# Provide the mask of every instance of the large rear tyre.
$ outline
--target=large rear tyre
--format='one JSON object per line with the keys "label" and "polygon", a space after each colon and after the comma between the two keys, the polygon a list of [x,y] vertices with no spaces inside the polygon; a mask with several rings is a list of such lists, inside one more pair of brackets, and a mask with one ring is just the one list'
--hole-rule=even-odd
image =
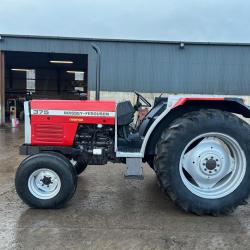
{"label": "large rear tyre", "polygon": [[75,191],[77,183],[76,173],[74,169],[68,159],[63,156],[59,154],[53,153],[54,154],[46,153],[40,153],[31,156],[27,158],[22,162],[17,170],[15,180],[15,184],[17,193],[22,200],[27,204],[32,207],[37,208],[58,208],[63,206],[67,201],[71,199]]}
{"label": "large rear tyre", "polygon": [[244,204],[250,193],[250,127],[247,123],[230,113],[212,109],[191,112],[176,120],[163,132],[157,145],[156,154],[154,165],[158,179],[162,188],[176,204],[186,211],[198,214],[209,214],[216,215],[228,213],[232,211],[239,205]]}

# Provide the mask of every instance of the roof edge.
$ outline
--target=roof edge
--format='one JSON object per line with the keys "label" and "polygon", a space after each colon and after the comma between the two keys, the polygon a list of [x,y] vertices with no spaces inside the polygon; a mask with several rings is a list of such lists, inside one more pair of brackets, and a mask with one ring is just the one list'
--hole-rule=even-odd
{"label": "roof edge", "polygon": [[195,42],[182,40],[180,41],[175,41],[155,40],[126,39],[100,38],[92,38],[74,37],[54,36],[31,35],[26,35],[6,34],[0,34],[1,39],[8,38],[21,38],[36,39],[40,39],[63,40],[82,41],[86,41],[107,42],[111,42],[132,43],[148,43],[169,44],[181,44],[179,43],[198,45],[208,45],[227,46],[250,46],[250,43],[246,43],[226,42]]}

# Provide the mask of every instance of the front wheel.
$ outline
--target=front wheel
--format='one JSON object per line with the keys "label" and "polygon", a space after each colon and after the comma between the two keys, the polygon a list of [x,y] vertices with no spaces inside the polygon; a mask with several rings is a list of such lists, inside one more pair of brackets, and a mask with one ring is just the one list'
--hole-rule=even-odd
{"label": "front wheel", "polygon": [[199,110],[201,111],[191,112],[176,120],[163,132],[160,140],[157,146],[157,152],[154,164],[157,176],[163,188],[173,201],[186,211],[198,214],[224,214],[230,212],[239,205],[244,203],[248,197],[250,192],[250,168],[249,164],[250,160],[250,129],[249,125],[231,113],[215,110]]}
{"label": "front wheel", "polygon": [[76,189],[77,181],[75,170],[71,165],[68,159],[58,154],[42,153],[38,153],[40,154],[33,155],[27,158],[22,162],[17,170],[15,180],[15,184],[17,193],[22,200],[27,204],[32,207],[37,208],[57,208],[63,206],[73,195]]}
{"label": "front wheel", "polygon": [[77,175],[80,175],[87,167],[87,163],[84,161],[76,161],[72,159],[70,161],[72,165],[75,170]]}

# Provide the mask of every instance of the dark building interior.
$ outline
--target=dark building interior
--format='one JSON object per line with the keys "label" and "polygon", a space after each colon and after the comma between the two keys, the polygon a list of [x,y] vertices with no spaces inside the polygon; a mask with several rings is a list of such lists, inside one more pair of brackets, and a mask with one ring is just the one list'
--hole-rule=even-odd
{"label": "dark building interior", "polygon": [[23,101],[28,98],[32,97],[34,99],[79,99],[79,94],[81,93],[81,99],[87,99],[88,81],[88,55],[72,54],[51,53],[23,52],[6,52],[5,55],[6,60],[5,69],[5,100],[6,104],[5,108],[6,112],[6,120],[8,120],[9,113],[8,111],[14,100],[16,101],[17,111],[17,117],[22,113]]}

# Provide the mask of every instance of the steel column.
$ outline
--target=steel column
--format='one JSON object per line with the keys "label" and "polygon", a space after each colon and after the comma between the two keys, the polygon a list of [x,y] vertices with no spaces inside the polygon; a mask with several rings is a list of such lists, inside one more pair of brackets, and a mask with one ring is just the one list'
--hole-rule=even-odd
{"label": "steel column", "polygon": [[5,122],[5,59],[4,52],[0,51],[0,125],[3,125]]}

